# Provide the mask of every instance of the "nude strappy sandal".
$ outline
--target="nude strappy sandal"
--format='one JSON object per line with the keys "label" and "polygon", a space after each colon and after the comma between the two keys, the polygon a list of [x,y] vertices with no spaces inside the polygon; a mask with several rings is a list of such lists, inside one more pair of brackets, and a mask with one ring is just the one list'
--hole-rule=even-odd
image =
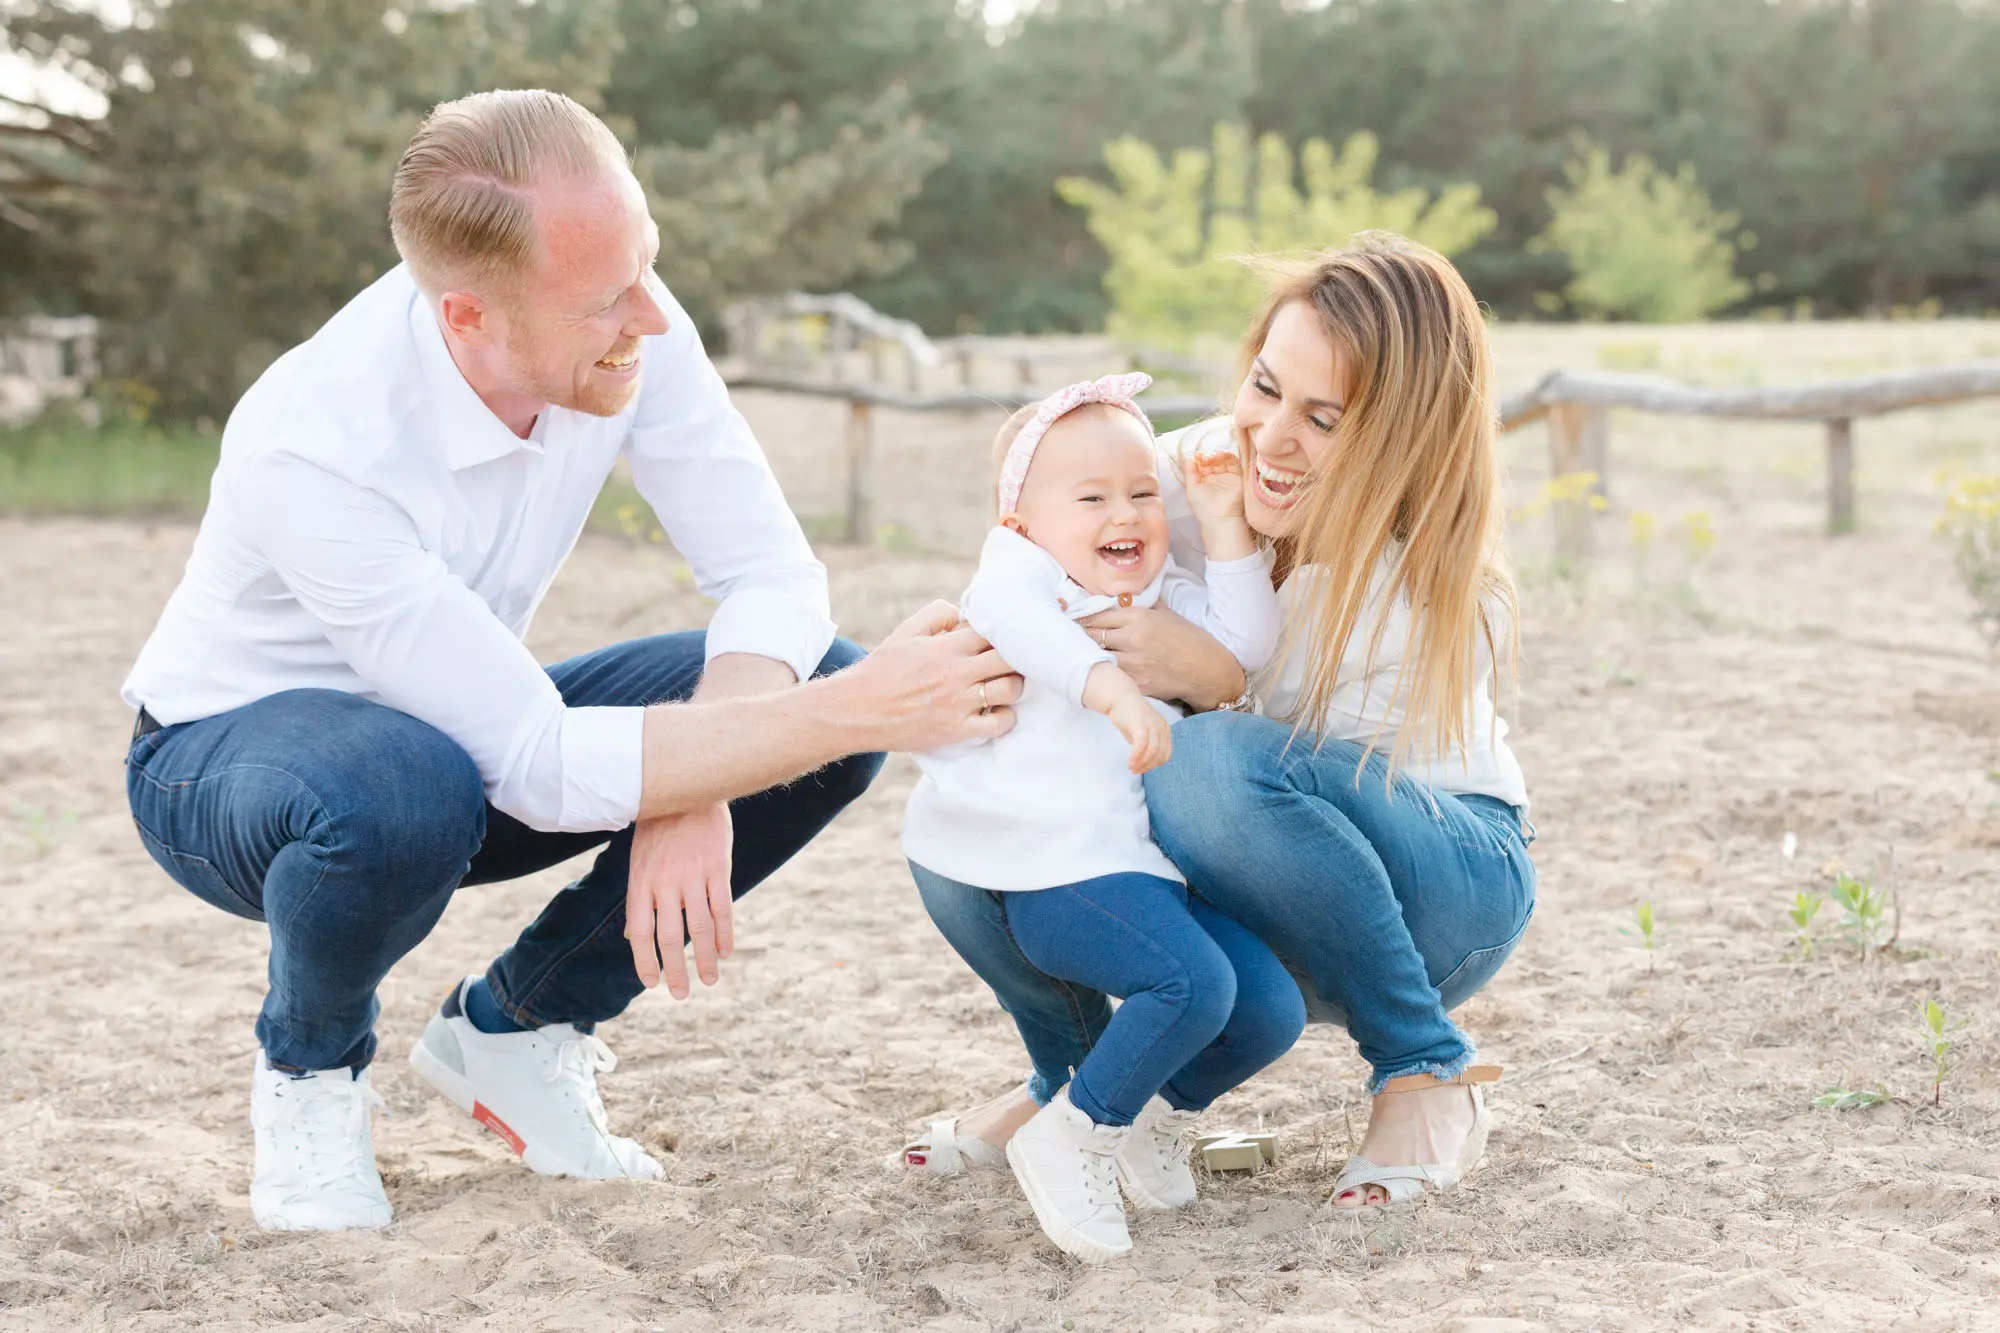
{"label": "nude strappy sandal", "polygon": [[945,1118],[931,1122],[925,1134],[911,1141],[889,1159],[892,1165],[942,1177],[956,1176],[972,1170],[1006,1170],[1007,1164],[1004,1150],[976,1137],[959,1135],[957,1118]]}
{"label": "nude strappy sandal", "polygon": [[1378,1096],[1456,1085],[1469,1087],[1475,1108],[1475,1120],[1454,1162],[1447,1164],[1379,1165],[1358,1154],[1350,1158],[1330,1198],[1374,1184],[1387,1193],[1387,1204],[1363,1202],[1353,1211],[1415,1202],[1428,1194],[1446,1192],[1456,1187],[1482,1158],[1492,1124],[1479,1085],[1497,1082],[1502,1072],[1502,1066],[1473,1066],[1451,1079],[1440,1079],[1428,1074],[1412,1074],[1389,1080]]}

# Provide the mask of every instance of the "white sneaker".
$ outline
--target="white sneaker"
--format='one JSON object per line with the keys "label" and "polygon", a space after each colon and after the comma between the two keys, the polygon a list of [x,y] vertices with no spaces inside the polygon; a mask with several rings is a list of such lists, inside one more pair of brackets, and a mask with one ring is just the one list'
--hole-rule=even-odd
{"label": "white sneaker", "polygon": [[1115,1177],[1114,1158],[1131,1133],[1129,1127],[1098,1125],[1071,1103],[1067,1087],[1010,1138],[1005,1154],[1046,1235],[1061,1249],[1085,1263],[1100,1264],[1128,1253],[1132,1245]]}
{"label": "white sneaker", "polygon": [[1200,1112],[1175,1110],[1157,1095],[1150,1099],[1134,1122],[1131,1134],[1115,1159],[1118,1177],[1135,1208],[1148,1212],[1168,1211],[1189,1205],[1196,1199],[1196,1185],[1189,1163],[1193,1127]]}
{"label": "white sneaker", "polygon": [[358,1076],[347,1069],[328,1070],[297,1078],[271,1068],[260,1050],[253,1075],[251,1111],[256,1160],[250,1194],[253,1217],[260,1228],[286,1231],[376,1229],[389,1225],[393,1214],[373,1158],[370,1110],[385,1105],[363,1069]]}
{"label": "white sneaker", "polygon": [[614,1069],[617,1059],[602,1041],[565,1023],[514,1033],[490,1034],[479,1031],[464,1014],[463,993],[475,975],[453,990],[428,1024],[410,1056],[412,1067],[427,1083],[500,1136],[531,1170],[546,1175],[598,1178],[660,1179],[664,1169],[634,1141],[610,1133],[595,1080],[596,1072]]}

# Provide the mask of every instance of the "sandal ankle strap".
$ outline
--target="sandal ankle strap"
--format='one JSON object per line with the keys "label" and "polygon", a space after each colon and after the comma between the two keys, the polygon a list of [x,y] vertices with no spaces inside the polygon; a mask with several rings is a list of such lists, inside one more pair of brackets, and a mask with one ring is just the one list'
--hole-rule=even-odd
{"label": "sandal ankle strap", "polygon": [[1497,1065],[1480,1065],[1470,1067],[1454,1077],[1440,1079],[1430,1074],[1420,1073],[1401,1076],[1389,1080],[1378,1094],[1418,1091],[1430,1088],[1458,1085],[1466,1086],[1499,1082],[1504,1067]]}

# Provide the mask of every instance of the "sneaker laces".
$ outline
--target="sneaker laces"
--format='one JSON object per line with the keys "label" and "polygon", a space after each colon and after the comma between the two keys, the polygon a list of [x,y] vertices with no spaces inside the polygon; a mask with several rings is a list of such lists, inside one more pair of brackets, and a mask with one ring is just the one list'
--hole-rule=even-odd
{"label": "sneaker laces", "polygon": [[1083,1181],[1087,1205],[1092,1208],[1117,1207],[1123,1210],[1116,1179],[1115,1160],[1118,1143],[1101,1147],[1094,1145],[1085,1147],[1081,1154],[1083,1161]]}
{"label": "sneaker laces", "polygon": [[301,1191],[320,1191],[355,1180],[367,1182],[374,1162],[355,1148],[368,1132],[370,1110],[386,1110],[386,1103],[369,1081],[351,1076],[345,1080],[323,1078],[287,1079],[276,1098],[276,1111],[271,1120],[272,1133],[302,1169],[295,1186]]}
{"label": "sneaker laces", "polygon": [[1195,1128],[1200,1112],[1168,1109],[1146,1127],[1147,1137],[1163,1170],[1186,1162],[1191,1154]]}
{"label": "sneaker laces", "polygon": [[617,1059],[607,1044],[593,1034],[576,1033],[558,1043],[554,1058],[542,1072],[543,1081],[569,1092],[581,1103],[592,1126],[608,1136],[608,1119],[596,1082],[597,1072],[608,1072],[616,1068]]}

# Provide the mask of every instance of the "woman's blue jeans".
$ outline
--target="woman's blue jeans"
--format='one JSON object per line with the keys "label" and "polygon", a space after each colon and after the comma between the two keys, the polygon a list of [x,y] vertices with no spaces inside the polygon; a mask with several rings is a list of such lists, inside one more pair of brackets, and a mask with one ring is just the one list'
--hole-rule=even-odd
{"label": "woman's blue jeans", "polygon": [[[301,1071],[363,1066],[374,1056],[377,983],[430,932],[457,888],[529,875],[601,846],[589,870],[559,893],[485,973],[502,1011],[525,1027],[568,1022],[584,1029],[619,1014],[642,990],[623,929],[632,832],[563,833],[534,830],[488,805],[473,761],[453,740],[413,717],[345,692],[311,689],[283,692],[220,715],[165,728],[134,739],[128,757],[127,792],[141,841],[167,873],[203,900],[238,916],[266,922],[270,932],[269,987],[256,1032],[273,1067]],[[883,756],[852,755],[795,782],[730,803],[734,830],[732,890],[739,897],[782,865],[870,785]],[[567,660],[547,669],[566,703],[574,706],[647,704],[689,698],[704,669],[705,635],[693,631],[630,641]],[[822,676],[860,660],[862,649],[837,639],[817,670]]]}
{"label": "woman's blue jeans", "polygon": [[[1297,978],[1311,1020],[1345,1025],[1374,1069],[1371,1092],[1393,1077],[1422,1071],[1448,1077],[1469,1065],[1474,1047],[1446,1014],[1484,986],[1513,951],[1534,908],[1535,873],[1517,811],[1498,799],[1440,793],[1401,775],[1385,790],[1386,761],[1378,755],[1361,766],[1362,745],[1294,739],[1288,724],[1223,711],[1191,717],[1174,726],[1174,758],[1145,779],[1155,837],[1201,898],[1263,939]],[[918,877],[926,908],[954,948],[994,990],[1020,1030],[1036,1072],[1032,1091],[1043,1101],[1082,1061],[1111,1017],[1103,992],[1048,976],[1029,961],[1012,939],[991,894]]]}

